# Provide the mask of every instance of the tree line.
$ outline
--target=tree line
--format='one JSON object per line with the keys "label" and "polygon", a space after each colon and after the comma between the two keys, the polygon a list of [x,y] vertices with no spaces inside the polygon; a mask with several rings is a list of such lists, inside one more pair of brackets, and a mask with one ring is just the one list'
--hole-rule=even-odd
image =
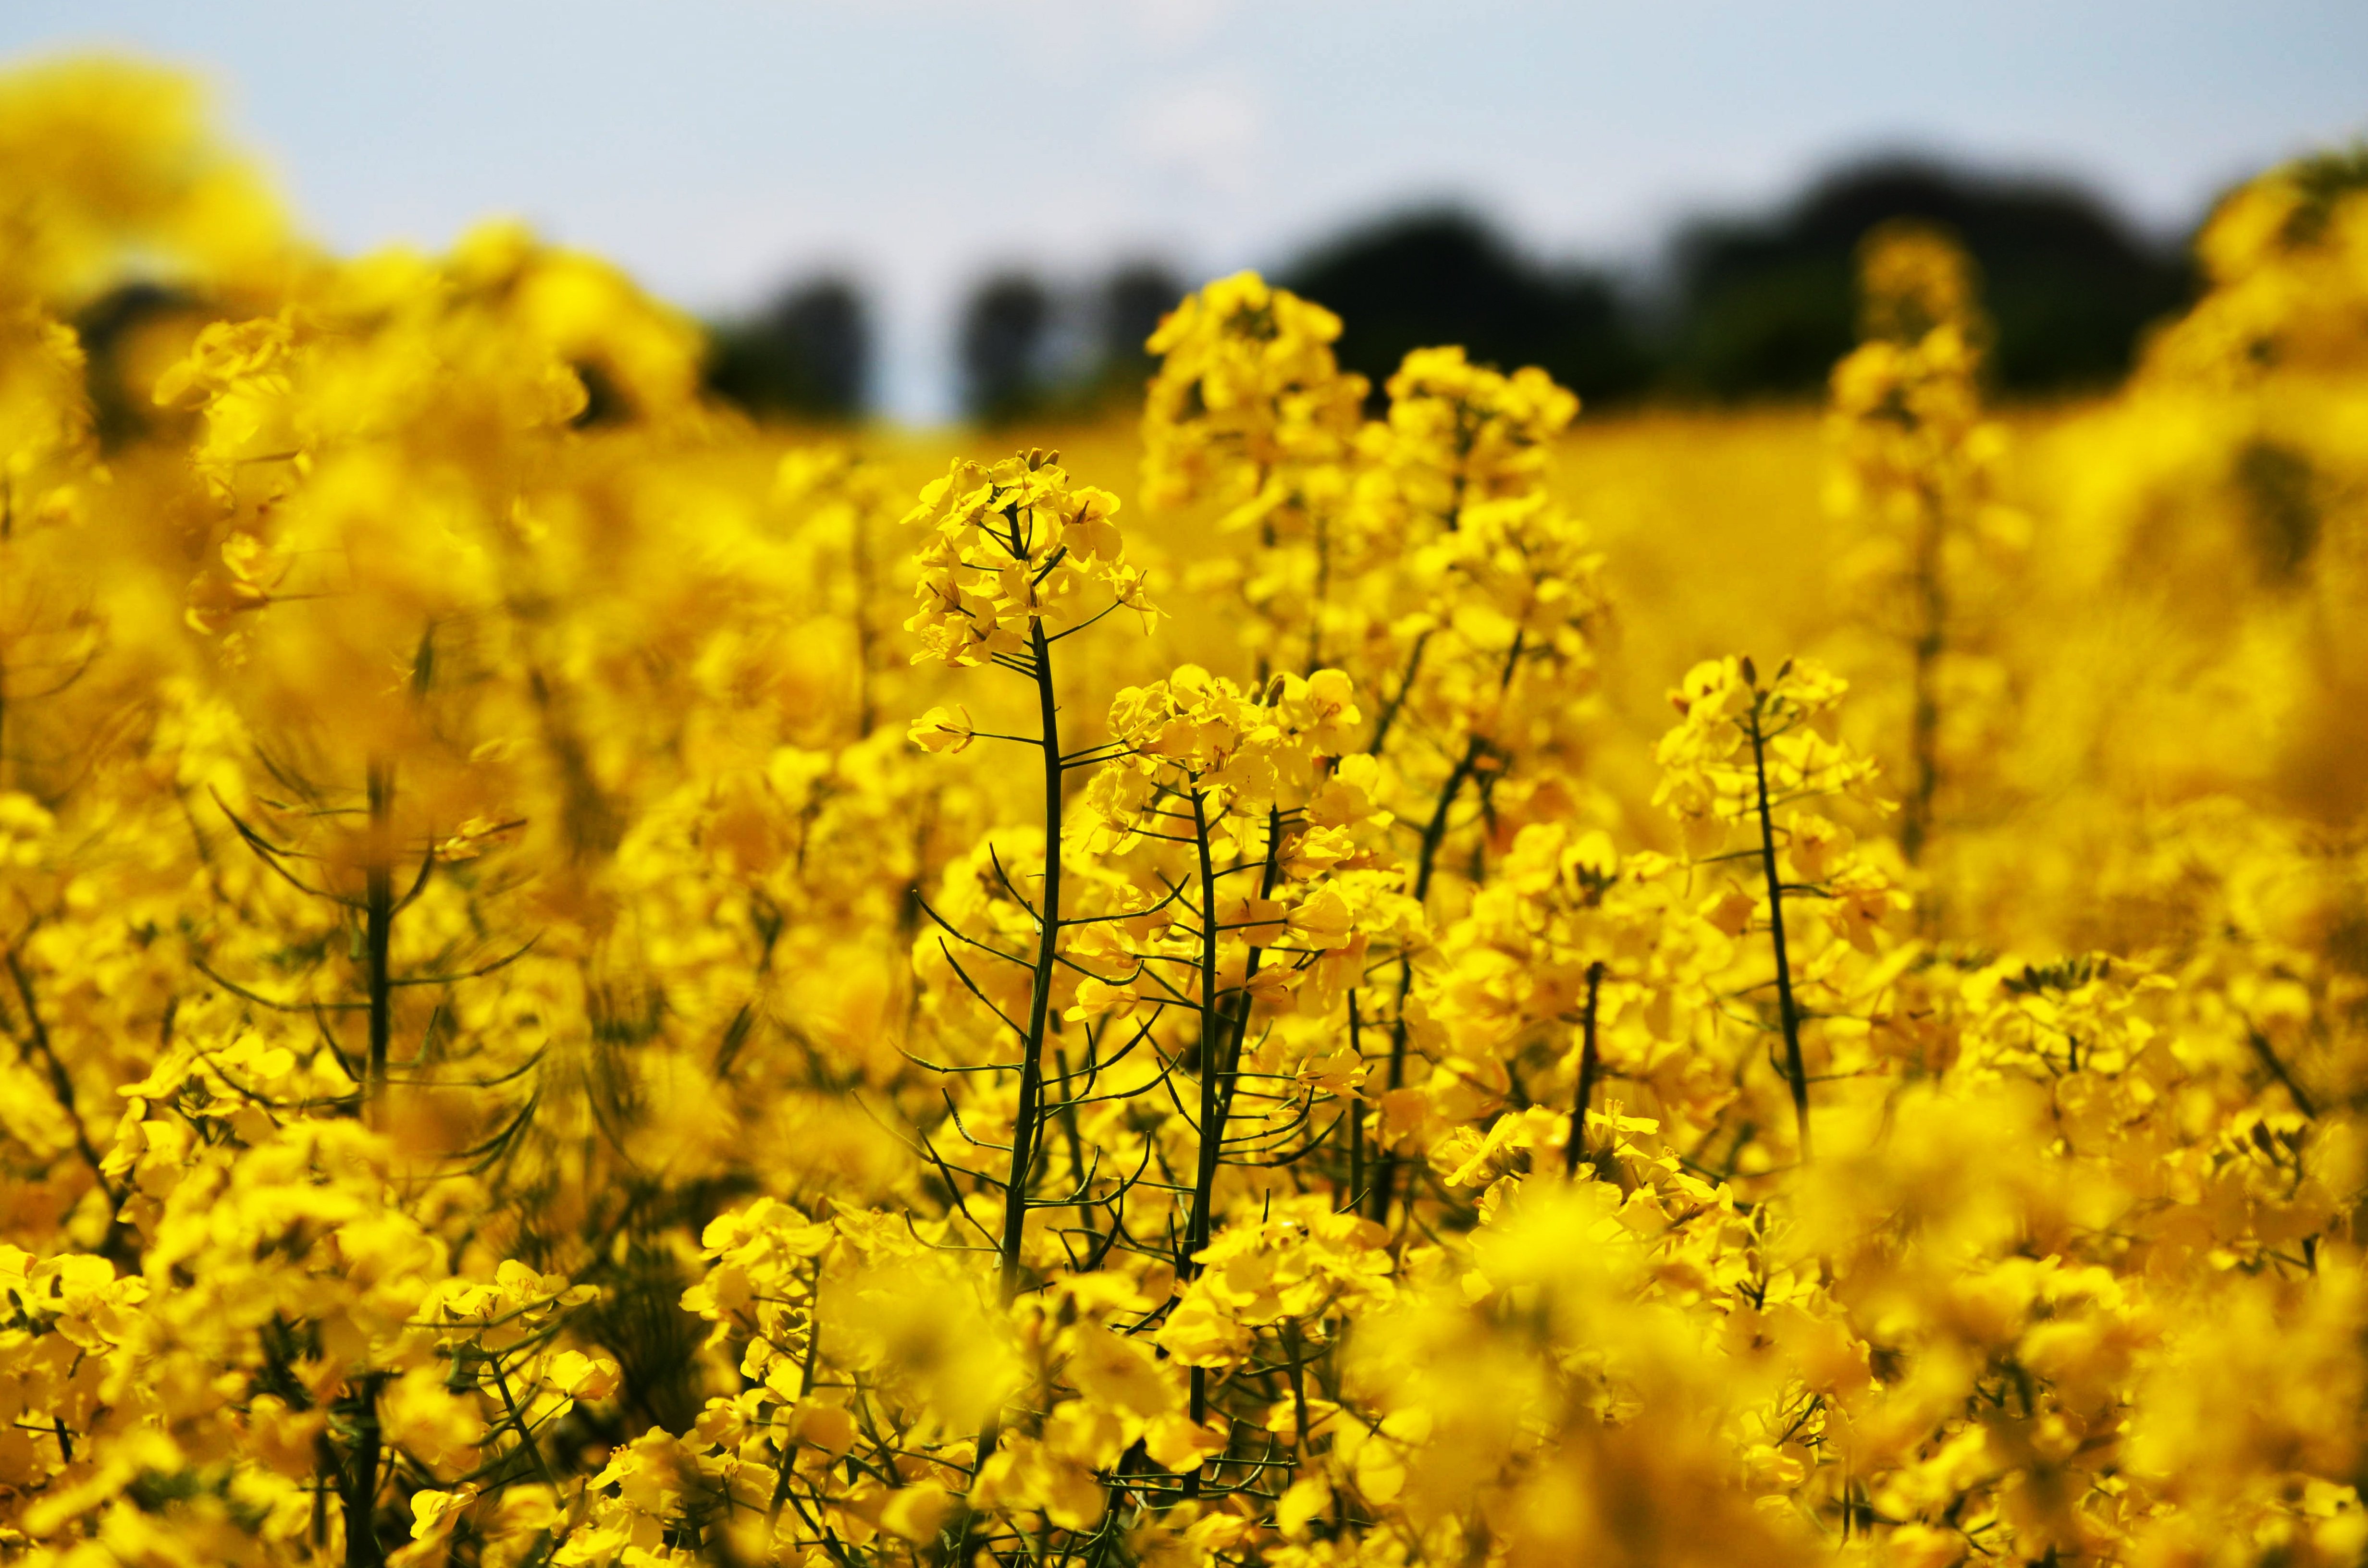
{"label": "tree line", "polygon": [[[1818,180],[1771,212],[1699,218],[1675,234],[1655,276],[1639,278],[1535,257],[1487,219],[1463,207],[1437,206],[1399,212],[1316,245],[1277,272],[1283,282],[1344,317],[1339,360],[1380,386],[1410,348],[1459,342],[1481,363],[1538,365],[1599,407],[1655,399],[1725,403],[1812,394],[1855,336],[1851,264],[1861,238],[1887,219],[1919,218],[1952,232],[1979,268],[1995,331],[1988,364],[1998,394],[2030,398],[2110,387],[2125,372],[2148,325],[2186,302],[2193,286],[2185,247],[2145,235],[2092,193],[2068,182],[1987,175],[1927,161],[1895,158],[1850,165]],[[963,412],[985,422],[1087,408],[1139,387],[1149,368],[1141,342],[1193,280],[1159,260],[1134,259],[1080,287],[1015,267],[979,279],[958,317],[955,359]],[[712,390],[757,413],[825,418],[854,417],[872,403],[876,328],[860,284],[841,275],[800,282],[757,313],[715,324],[708,376]]]}

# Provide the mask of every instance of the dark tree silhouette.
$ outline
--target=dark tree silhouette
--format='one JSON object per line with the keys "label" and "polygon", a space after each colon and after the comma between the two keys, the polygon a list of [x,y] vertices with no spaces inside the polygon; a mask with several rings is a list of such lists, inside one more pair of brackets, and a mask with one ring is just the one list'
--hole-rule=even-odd
{"label": "dark tree silhouette", "polygon": [[1032,274],[1009,270],[988,277],[972,293],[962,314],[958,347],[964,408],[974,417],[992,422],[1008,419],[1030,410],[1046,392],[1049,369],[1046,363],[1054,312],[1054,297],[1046,284]]}
{"label": "dark tree silhouette", "polygon": [[842,277],[825,277],[788,290],[756,319],[714,329],[706,381],[712,392],[753,412],[826,418],[852,418],[867,405],[872,344],[869,310],[857,286]]}
{"label": "dark tree silhouette", "polygon": [[1098,307],[1099,358],[1107,376],[1132,380],[1149,372],[1152,361],[1144,345],[1165,315],[1176,307],[1189,289],[1175,270],[1162,263],[1145,260],[1124,264],[1109,275],[1100,288]]}
{"label": "dark tree silhouette", "polygon": [[1917,160],[1888,160],[1839,171],[1770,218],[1702,220],[1681,233],[1674,249],[1678,309],[1668,381],[1678,391],[1725,397],[1813,392],[1854,340],[1853,255],[1865,233],[1886,220],[1907,217],[1936,222],[1954,233],[1982,269],[1986,307],[1996,324],[1991,369],[2001,390],[2027,393],[2109,384],[2126,370],[2142,329],[2188,297],[2187,271],[2180,258],[2146,242],[2095,197],[2067,183],[1989,177]]}
{"label": "dark tree silhouette", "polygon": [[1344,331],[1337,349],[1342,364],[1372,379],[1377,392],[1408,350],[1428,345],[1462,344],[1474,359],[1508,369],[1535,363],[1591,401],[1634,395],[1647,387],[1652,370],[1624,304],[1608,279],[1596,272],[1546,267],[1522,256],[1483,221],[1456,210],[1433,210],[1399,216],[1326,244],[1285,272],[1285,284],[1343,316]]}

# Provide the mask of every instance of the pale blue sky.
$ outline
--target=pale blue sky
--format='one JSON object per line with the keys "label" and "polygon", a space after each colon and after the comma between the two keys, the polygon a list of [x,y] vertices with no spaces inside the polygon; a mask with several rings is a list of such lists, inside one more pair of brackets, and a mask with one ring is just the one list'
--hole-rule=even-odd
{"label": "pale blue sky", "polygon": [[478,216],[507,212],[620,260],[662,292],[702,311],[751,302],[781,278],[832,262],[866,274],[886,317],[888,402],[909,417],[943,410],[943,348],[960,287],[987,263],[1021,261],[1083,277],[1126,252],[1166,253],[1199,273],[1282,259],[1307,238],[1407,199],[1454,195],[1496,211],[1542,252],[1638,259],[1678,216],[1706,206],[1771,201],[1840,155],[1900,145],[2083,177],[2157,228],[2184,224],[2215,188],[2267,161],[2368,132],[2368,0],[5,0],[0,55],[15,58],[109,46],[192,65],[214,79],[231,129],[267,157],[313,231],[344,249],[399,239],[437,246]]}

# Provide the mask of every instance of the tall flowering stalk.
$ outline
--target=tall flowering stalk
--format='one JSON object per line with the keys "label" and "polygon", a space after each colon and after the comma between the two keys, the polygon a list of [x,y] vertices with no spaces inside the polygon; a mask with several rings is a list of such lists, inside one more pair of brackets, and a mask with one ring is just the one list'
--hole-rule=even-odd
{"label": "tall flowering stalk", "polygon": [[[1903,221],[1878,226],[1860,246],[1862,345],[1833,368],[1828,431],[1839,462],[1827,494],[1833,509],[1865,530],[1847,566],[1867,621],[1905,646],[1909,665],[1907,772],[1897,835],[1911,865],[1922,858],[1948,779],[1943,738],[1949,723],[1971,735],[1995,727],[1996,667],[1983,656],[1982,613],[1998,567],[2016,553],[2028,524],[1995,501],[2004,434],[1984,411],[1981,382],[1990,328],[1979,306],[1977,272],[1956,241],[1930,225]],[[1961,762],[1972,760],[1979,747],[1961,743],[1951,749]]]}
{"label": "tall flowering stalk", "polygon": [[[1258,1163],[1304,1138],[1302,1153],[1323,1139],[1305,1131],[1315,1112],[1314,1074],[1269,1056],[1258,1072],[1244,1060],[1256,1011],[1341,990],[1363,959],[1353,907],[1330,871],[1354,853],[1324,798],[1327,773],[1360,719],[1346,676],[1327,669],[1307,678],[1278,674],[1257,694],[1191,665],[1152,686],[1121,692],[1110,711],[1115,756],[1099,771],[1088,796],[1102,849],[1144,862],[1179,913],[1156,940],[1104,939],[1098,955],[1110,971],[1080,987],[1078,1017],[1173,1007],[1195,1020],[1190,1068],[1199,1084],[1194,1156],[1183,1225],[1174,1248],[1175,1276],[1188,1288],[1201,1277],[1219,1226],[1221,1173],[1228,1159]],[[1209,1415],[1209,1366],[1196,1360],[1190,1373],[1190,1417],[1196,1426]],[[1180,878],[1170,881],[1159,846],[1190,852]],[[1161,972],[1170,963],[1191,976],[1180,985]],[[1248,1129],[1236,1132],[1236,1106],[1247,1099]],[[1201,1492],[1201,1471],[1187,1477],[1187,1493]]]}
{"label": "tall flowering stalk", "polygon": [[[1061,750],[1053,647],[1118,607],[1151,613],[1139,574],[1123,563],[1123,543],[1111,519],[1119,503],[1105,491],[1073,485],[1050,451],[1033,449],[990,466],[959,459],[948,475],[929,484],[905,523],[929,530],[916,557],[925,571],[916,591],[921,604],[906,625],[925,644],[916,658],[961,667],[990,664],[1022,676],[1032,687],[1040,733],[1019,742],[1040,752],[1043,795],[1043,861],[1038,896],[1030,911],[1038,931],[1024,1025],[1008,1019],[1019,1039],[1019,1097],[1006,1178],[998,1256],[1004,1298],[1017,1293],[1030,1175],[1044,1119],[1044,1068],[1056,967],[1062,952],[1064,773],[1093,759],[1097,747],[1073,757]],[[956,749],[973,734],[966,721],[940,708],[916,722],[913,737],[930,749]],[[1089,586],[1107,590],[1110,604],[1087,615],[1083,601]]]}
{"label": "tall flowering stalk", "polygon": [[[1765,686],[1749,658],[1730,657],[1696,665],[1669,698],[1682,722],[1663,736],[1656,754],[1665,772],[1655,797],[1680,820],[1690,856],[1725,882],[1717,919],[1736,935],[1755,925],[1769,937],[1776,1029],[1783,1049],[1782,1070],[1792,1105],[1799,1159],[1811,1154],[1811,1077],[1787,903],[1823,900],[1829,927],[1850,945],[1871,946],[1873,929],[1907,903],[1875,863],[1851,852],[1848,835],[1826,819],[1795,810],[1800,803],[1827,796],[1848,795],[1880,812],[1889,806],[1873,792],[1877,770],[1873,760],[1819,733],[1813,722],[1840,701],[1847,684],[1807,659],[1788,660]],[[1744,849],[1727,852],[1730,829],[1740,826],[1751,841]],[[1737,885],[1731,869],[1747,861],[1757,874]]]}

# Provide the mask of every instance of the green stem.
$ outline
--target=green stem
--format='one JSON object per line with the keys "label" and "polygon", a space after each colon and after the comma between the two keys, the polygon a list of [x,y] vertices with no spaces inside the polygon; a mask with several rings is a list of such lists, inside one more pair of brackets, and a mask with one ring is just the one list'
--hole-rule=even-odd
{"label": "green stem", "polygon": [[1417,637],[1395,693],[1387,699],[1377,719],[1374,735],[1367,749],[1377,759],[1383,755],[1391,731],[1416,681],[1431,634],[1427,631]]}
{"label": "green stem", "polygon": [[[1221,1129],[1230,1121],[1230,1109],[1239,1084],[1239,1067],[1253,1005],[1250,984],[1260,971],[1264,948],[1253,943],[1247,953],[1244,984],[1234,1011],[1219,1121]],[[1271,899],[1280,875],[1279,846],[1282,827],[1280,805],[1269,807],[1259,895],[1260,900]]]}
{"label": "green stem", "polygon": [[[1351,1089],[1360,1096],[1352,1102],[1349,1114],[1349,1143],[1348,1162],[1347,1210],[1352,1213],[1361,1199],[1363,1184],[1363,1148],[1364,1109],[1360,1090]],[[1352,987],[1348,997],[1349,1021],[1353,1057],[1360,1065],[1364,1061],[1361,1043],[1361,1022],[1357,992]]]}
{"label": "green stem", "polygon": [[[1049,1028],[1051,995],[1057,960],[1061,901],[1063,770],[1050,643],[1040,619],[1030,624],[1033,676],[1039,699],[1044,797],[1044,861],[1039,905],[1040,937],[1006,1184],[1002,1232],[998,1247],[1000,1300],[1008,1307],[1018,1294],[1029,1187],[1042,1119],[1043,1079],[1042,1059]],[[975,1444],[976,1466],[982,1466],[998,1445],[1002,1415],[999,1409],[989,1414]],[[964,1561],[978,1522],[975,1513],[966,1514],[957,1533]]]}
{"label": "green stem", "polygon": [[1792,984],[1765,758],[1765,739],[1761,722],[1761,699],[1757,697],[1746,728],[1752,745],[1755,770],[1757,812],[1760,832],[1762,862],[1768,894],[1782,1027],[1786,1049],[1786,1072],[1796,1116],[1800,1158],[1804,1165],[1811,1157],[1808,1083],[1800,1040],[1799,1018]]}
{"label": "green stem", "polygon": [[1599,1066],[1597,1028],[1600,983],[1606,966],[1600,960],[1590,963],[1587,972],[1588,991],[1582,1017],[1582,1051],[1579,1074],[1565,1151],[1565,1176],[1574,1178],[1583,1155],[1585,1142],[1585,1122]]}
{"label": "green stem", "polygon": [[[1178,1278],[1190,1281],[1201,1270],[1197,1255],[1212,1241],[1216,1181],[1252,1006],[1249,983],[1258,972],[1263,949],[1251,943],[1245,964],[1245,982],[1230,1021],[1219,1006],[1216,885],[1204,795],[1196,790],[1192,797],[1202,909],[1201,1134],[1191,1217],[1177,1261]],[[1270,898],[1279,872],[1280,807],[1270,807],[1259,898]],[[1207,1370],[1194,1366],[1189,1375],[1191,1420],[1198,1426],[1207,1415]],[[1200,1495],[1202,1471],[1198,1467],[1184,1482],[1185,1495]]]}
{"label": "green stem", "polygon": [[345,1568],[383,1568],[385,1553],[378,1536],[376,1517],[379,1475],[382,1460],[382,1437],[376,1403],[381,1374],[365,1377],[347,1408],[355,1434],[339,1486],[346,1537]]}
{"label": "green stem", "polygon": [[365,889],[365,943],[368,971],[368,1098],[374,1104],[383,1093],[387,1078],[392,1006],[391,935],[394,914],[390,824],[393,789],[392,767],[375,760],[368,767],[367,782],[370,840]]}
{"label": "green stem", "polygon": [[1191,794],[1201,904],[1200,1087],[1200,1133],[1192,1212],[1176,1260],[1178,1279],[1190,1280],[1199,1273],[1198,1253],[1207,1245],[1212,1230],[1211,1208],[1222,1135],[1224,1021],[1219,1008],[1216,890],[1204,796],[1198,790]]}
{"label": "green stem", "polygon": [[1926,485],[1922,496],[1922,522],[1917,543],[1916,580],[1921,620],[1913,646],[1912,706],[1910,745],[1912,777],[1902,815],[1900,840],[1903,855],[1910,865],[1918,864],[1929,835],[1938,777],[1937,745],[1938,698],[1934,687],[1938,661],[1945,647],[1946,599],[1941,570],[1942,517],[1940,499]]}
{"label": "green stem", "polygon": [[1029,1180],[1036,1152],[1043,1094],[1042,1054],[1049,1029],[1051,997],[1058,955],[1062,872],[1062,765],[1050,644],[1040,619],[1031,621],[1033,672],[1038,691],[1044,777],[1044,863],[1038,913],[1041,929],[1022,1063],[1019,1106],[1014,1127],[999,1256],[1002,1297],[1007,1304],[1017,1295]]}
{"label": "green stem", "polygon": [[102,1158],[93,1143],[80,1112],[74,1085],[50,1036],[40,1011],[30,976],[14,948],[5,954],[5,961],[23,1007],[31,1048],[40,1058],[57,1103],[73,1131],[75,1148],[109,1203],[109,1226],[101,1252],[121,1265],[131,1261],[120,1250],[120,1210],[126,1197],[109,1182],[102,1167]]}
{"label": "green stem", "polygon": [[556,1480],[526,1418],[524,1411],[514,1396],[499,1355],[488,1356],[494,1370],[496,1387],[506,1413],[507,1425],[529,1457],[538,1474],[544,1483],[555,1485]]}
{"label": "green stem", "polygon": [[[1074,1190],[1079,1195],[1076,1207],[1083,1228],[1099,1243],[1099,1234],[1092,1220],[1093,1201],[1087,1190],[1087,1175],[1090,1165],[1085,1148],[1076,1101],[1076,1091],[1071,1088],[1072,1073],[1064,1050],[1053,1048],[1053,1062],[1058,1075],[1059,1103],[1057,1110],[1068,1147]],[[1089,1043],[1087,1067],[1090,1072],[1093,1056]]]}
{"label": "green stem", "polygon": [[[1195,789],[1191,795],[1200,887],[1201,936],[1199,1142],[1191,1213],[1175,1261],[1178,1279],[1188,1282],[1200,1273],[1199,1255],[1209,1244],[1212,1231],[1214,1188],[1224,1134],[1224,1022],[1219,1008],[1216,887],[1204,793]],[[1189,1373],[1190,1419],[1197,1426],[1206,1419],[1207,1369],[1195,1366]],[[1202,1471],[1198,1465],[1184,1479],[1184,1495],[1199,1495]]]}
{"label": "green stem", "polygon": [[[1423,833],[1413,894],[1417,904],[1427,905],[1427,897],[1453,804],[1476,767],[1486,742],[1477,735],[1472,737],[1442,790],[1433,813]],[[1387,1085],[1393,1091],[1404,1086],[1407,1040],[1405,1007],[1411,990],[1412,970],[1410,958],[1402,957],[1392,1034]],[[1387,1223],[1397,1161],[1394,1153],[1377,1151],[1372,1216],[1378,1222]]]}

